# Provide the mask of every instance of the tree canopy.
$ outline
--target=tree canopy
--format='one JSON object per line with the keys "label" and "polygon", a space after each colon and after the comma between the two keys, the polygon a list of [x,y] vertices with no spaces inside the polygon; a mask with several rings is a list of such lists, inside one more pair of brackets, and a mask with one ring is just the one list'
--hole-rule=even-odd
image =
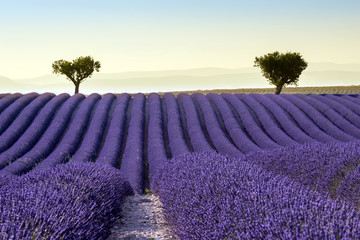
{"label": "tree canopy", "polygon": [[303,70],[305,70],[308,64],[302,57],[299,53],[288,52],[284,54],[277,51],[276,52],[270,53],[260,57],[255,57],[254,67],[260,67],[261,70],[264,77],[268,79],[269,83],[276,86],[276,94],[280,94],[283,87],[284,86],[293,84],[297,85],[300,76]]}
{"label": "tree canopy", "polygon": [[71,62],[62,59],[54,62],[52,65],[53,71],[53,73],[58,74],[62,74],[66,76],[70,81],[74,83],[75,87],[75,94],[79,92],[79,87],[81,82],[82,82],[87,78],[92,76],[92,73],[96,70],[98,73],[101,66],[101,65],[99,61],[94,61],[93,57],[88,56],[84,57],[80,56],[82,57],[77,58]]}

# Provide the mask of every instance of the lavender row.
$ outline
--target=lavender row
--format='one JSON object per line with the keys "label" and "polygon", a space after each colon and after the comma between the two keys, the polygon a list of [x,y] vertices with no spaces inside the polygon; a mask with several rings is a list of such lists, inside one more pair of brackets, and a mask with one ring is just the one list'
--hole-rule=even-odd
{"label": "lavender row", "polygon": [[95,112],[90,124],[79,149],[75,153],[71,160],[74,161],[79,161],[84,162],[91,161],[95,161],[105,130],[108,120],[108,116],[112,105],[116,97],[112,94],[105,94],[97,105]]}
{"label": "lavender row", "polygon": [[266,108],[275,117],[277,121],[288,135],[297,142],[299,143],[312,142],[317,142],[312,138],[310,137],[301,130],[289,117],[284,111],[281,107],[272,101],[271,101],[263,95],[259,94],[251,94],[252,97]]}
{"label": "lavender row", "polygon": [[[329,97],[319,95],[311,94],[312,95],[307,95],[313,98],[315,98],[328,106],[332,109],[339,113],[342,117],[346,119],[352,124],[358,128],[360,128],[360,116],[355,113],[350,109],[344,105],[334,100]],[[360,110],[360,107],[356,104],[354,105],[358,106]]]}
{"label": "lavender row", "polygon": [[5,109],[15,101],[23,95],[19,93],[15,93],[13,94],[9,94],[0,99],[0,115],[1,113],[4,109]]}
{"label": "lavender row", "polygon": [[177,98],[180,100],[184,110],[187,124],[187,131],[188,131],[192,147],[193,147],[194,151],[198,152],[199,151],[214,151],[213,149],[206,138],[203,130],[201,126],[200,120],[198,114],[199,114],[193,101],[191,97],[188,94],[180,93]]}
{"label": "lavender row", "polygon": [[280,145],[273,141],[269,136],[265,134],[261,128],[258,125],[249,111],[247,107],[240,99],[235,96],[231,94],[226,94],[226,93],[221,95],[233,106],[246,130],[252,139],[260,148],[265,149],[272,149],[280,147]]}
{"label": "lavender row", "polygon": [[25,107],[32,101],[40,95],[36,93],[30,93],[21,97],[14,102],[0,114],[0,135],[8,128],[11,123],[15,120],[18,115],[23,109]]}
{"label": "lavender row", "polygon": [[[37,158],[43,160],[33,169],[36,170],[52,167],[58,164],[66,162],[71,159],[71,158],[76,151],[83,138],[86,129],[90,120],[91,114],[93,109],[95,105],[99,100],[101,98],[99,94],[91,94],[82,102],[80,106],[67,129],[63,136],[62,139],[59,139],[56,148],[53,147],[54,150]],[[31,161],[32,163],[37,159],[32,156],[27,161],[26,157],[27,162]],[[31,164],[27,164],[29,169],[30,165]],[[27,156],[25,155],[22,159]]]}
{"label": "lavender row", "polygon": [[191,96],[199,103],[201,113],[198,114],[203,114],[204,118],[205,126],[209,134],[210,138],[218,152],[231,156],[235,157],[239,157],[244,154],[238,150],[229,140],[222,129],[215,113],[214,108],[204,94],[196,93]]}
{"label": "lavender row", "polygon": [[145,171],[143,158],[144,154],[144,128],[145,118],[144,114],[145,100],[145,96],[142,94],[136,94],[133,98],[132,106],[131,111],[131,116],[128,130],[128,134],[125,148],[120,169],[122,173],[126,178],[130,184],[135,193],[139,194],[143,193],[144,189],[144,177]]}
{"label": "lavender row", "polygon": [[97,159],[97,162],[110,165],[117,168],[119,164],[119,160],[121,152],[121,146],[124,138],[125,130],[126,118],[126,114],[130,99],[130,95],[126,94],[121,94],[118,98],[112,117],[108,131],[102,148]]}
{"label": "lavender row", "polygon": [[0,135],[0,153],[4,151],[10,147],[23,133],[35,118],[41,108],[51,100],[55,95],[51,93],[46,93],[41,95],[35,99],[28,105],[24,108],[22,112],[18,115],[11,125]]}
{"label": "lavender row", "polygon": [[[267,152],[255,152],[248,155],[246,161],[255,163],[267,170],[275,173],[295,180],[306,186],[310,187],[319,192],[329,195],[334,199],[339,197],[345,200],[350,200],[349,203],[357,207],[360,206],[360,181],[358,180],[356,184],[351,180],[355,176],[359,176],[360,160],[360,141],[346,143],[342,142],[338,143],[324,144],[318,143],[298,145],[274,150]],[[351,185],[351,188],[346,187]]]}
{"label": "lavender row", "polygon": [[278,127],[276,123],[269,115],[265,108],[255,100],[250,96],[252,95],[239,94],[234,95],[236,96],[249,106],[256,115],[259,120],[261,125],[269,136],[276,142],[280,145],[284,146],[292,144],[296,144],[296,142],[285,133],[284,133],[282,129]]}
{"label": "lavender row", "polygon": [[[21,157],[0,171],[0,173],[7,174],[11,174],[18,175],[26,173],[30,170],[37,164],[38,169],[40,165],[44,165],[43,160],[48,157],[59,144],[60,140],[62,145],[65,138],[61,139],[65,132],[68,133],[70,132],[76,139],[80,140],[82,135],[76,135],[80,132],[75,132],[71,127],[72,126],[81,124],[81,121],[74,118],[69,128],[66,132],[67,127],[69,124],[71,115],[68,115],[62,119],[55,118],[54,124],[51,124],[47,130],[42,136],[36,145],[31,150]],[[93,96],[91,95],[84,100],[81,104],[79,109],[76,113],[77,116],[82,116],[87,111],[91,111],[94,104],[95,100],[98,100],[99,96],[94,94]],[[67,144],[73,147],[77,148],[76,142],[71,142]]]}
{"label": "lavender row", "polygon": [[279,96],[277,96],[273,94],[265,94],[265,96],[269,98],[289,113],[289,114],[304,132],[317,141],[326,143],[327,142],[333,142],[337,141],[336,139],[330,136],[316,125],[306,114],[291,102],[286,99]]}
{"label": "lavender row", "polygon": [[310,105],[298,97],[293,95],[282,94],[281,98],[282,97],[288,100],[298,107],[299,108],[310,118],[318,125],[318,127],[322,129],[328,134],[334,138],[338,140],[346,142],[347,141],[352,141],[357,139],[353,137],[344,132],[333,124],[333,123],[323,116],[320,112]]}
{"label": "lavender row", "polygon": [[308,96],[296,94],[296,96],[300,98],[315,108],[325,116],[336,126],[349,135],[354,137],[356,138],[360,138],[360,129],[355,126],[347,120],[337,112],[329,106],[322,102],[316,99],[312,98]]}
{"label": "lavender row", "polygon": [[175,156],[183,154],[188,153],[190,152],[189,147],[187,145],[183,131],[179,107],[175,97],[172,93],[168,93],[164,94],[163,99],[165,102],[168,122],[167,120],[167,129],[169,138],[169,142],[171,150],[172,155]]}
{"label": "lavender row", "polygon": [[219,110],[224,122],[225,127],[234,143],[236,144],[237,148],[241,150],[242,152],[247,153],[254,151],[258,151],[262,149],[261,148],[257,146],[254,142],[252,142],[240,126],[233,114],[231,109],[227,103],[224,98],[217,94],[213,93],[208,93],[207,96],[217,107]]}
{"label": "lavender row", "polygon": [[119,216],[124,198],[132,192],[130,187],[117,169],[92,163],[71,163],[42,171],[29,173],[20,177],[15,177],[5,185],[0,186],[0,239],[47,239],[51,240],[60,239],[107,239],[110,233],[110,229]]}
{"label": "lavender row", "polygon": [[[12,146],[4,152],[0,154],[0,169],[14,161],[22,156],[33,148],[38,142],[40,138],[41,140],[43,135],[48,136],[50,146],[51,145],[55,145],[57,143],[57,139],[52,139],[51,133],[57,133],[55,136],[59,135],[66,129],[67,125],[71,118],[72,113],[81,100],[85,98],[82,94],[77,94],[68,99],[61,107],[57,114],[55,115],[57,108],[55,103],[50,105],[45,106],[40,112],[34,120],[30,126]],[[67,95],[61,95],[61,98],[67,98]],[[45,144],[47,140],[43,140],[42,143]]]}
{"label": "lavender row", "polygon": [[360,97],[359,99],[360,94],[356,95],[354,98],[354,96],[346,95],[342,95],[342,98],[346,99],[359,105],[360,103]]}
{"label": "lavender row", "polygon": [[163,126],[163,115],[162,110],[161,99],[158,94],[153,93],[148,96],[149,106],[149,111],[148,134],[148,146],[147,157],[148,161],[149,173],[150,184],[152,186],[153,176],[157,169],[165,163],[167,159],[164,137]]}
{"label": "lavender row", "polygon": [[172,228],[180,239],[360,239],[360,212],[353,207],[339,200],[333,200],[328,196],[321,194],[286,177],[282,177],[265,170],[251,162],[245,162],[240,159],[229,158],[213,153],[195,153],[174,157],[159,173],[154,190],[159,196],[163,204],[165,216]]}
{"label": "lavender row", "polygon": [[[347,108],[351,110],[354,113],[358,115],[360,115],[360,104],[355,103],[355,102],[350,99],[350,100],[344,97],[346,96],[340,96],[332,95],[328,94],[330,95],[326,95],[326,97],[334,101],[343,105]],[[354,121],[353,124],[355,124]]]}

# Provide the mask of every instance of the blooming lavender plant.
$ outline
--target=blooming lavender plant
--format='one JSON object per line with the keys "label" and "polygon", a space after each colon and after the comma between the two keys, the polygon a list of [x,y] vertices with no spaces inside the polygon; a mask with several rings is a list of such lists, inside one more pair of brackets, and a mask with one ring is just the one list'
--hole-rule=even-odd
{"label": "blooming lavender plant", "polygon": [[322,129],[328,134],[334,138],[344,142],[357,140],[355,138],[344,132],[336,126],[329,120],[322,115],[317,109],[313,107],[309,104],[298,97],[293,95],[290,95],[284,94],[280,96],[290,101],[299,108],[306,113],[308,117],[312,119],[318,126],[318,127]]}
{"label": "blooming lavender plant", "polygon": [[161,97],[157,94],[153,93],[148,96],[149,106],[149,112],[148,135],[148,147],[147,156],[148,160],[149,174],[150,186],[152,185],[153,175],[159,167],[163,165],[167,161],[167,156],[165,146],[163,128],[163,123],[162,116],[163,116],[161,104]]}
{"label": "blooming lavender plant", "polygon": [[218,108],[221,115],[223,119],[225,127],[232,139],[236,145],[242,152],[247,153],[254,151],[258,151],[262,149],[256,145],[248,136],[241,127],[238,122],[234,116],[231,109],[227,103],[226,102],[224,98],[217,94],[213,93],[209,93],[207,96],[216,106]]}
{"label": "blooming lavender plant", "polygon": [[[41,159],[36,166],[36,170],[44,168],[52,167],[58,164],[68,161],[71,157],[76,151],[81,141],[87,126],[89,122],[91,117],[91,113],[95,105],[99,100],[101,98],[99,94],[90,94],[81,104],[70,124],[66,132],[63,136],[61,140],[56,146],[55,150],[50,153],[42,155],[42,157],[37,157],[37,159]],[[29,152],[23,157],[21,158],[25,160],[23,167],[19,161],[18,165],[13,167],[17,172],[21,169],[33,167],[35,166],[29,164],[29,162],[34,162],[36,158],[34,158],[32,154],[28,158]],[[17,161],[12,164],[16,164]],[[10,164],[9,168],[12,166]]]}
{"label": "blooming lavender plant", "polygon": [[265,149],[272,149],[280,147],[280,145],[275,142],[266,134],[264,132],[259,126],[254,119],[248,108],[246,106],[240,99],[235,96],[231,94],[221,94],[234,108],[239,116],[240,119],[244,126],[244,127],[251,137],[252,139],[260,148]]}
{"label": "blooming lavender plant", "polygon": [[289,178],[277,175],[262,168],[250,162],[245,162],[240,159],[227,158],[218,154],[202,152],[178,156],[164,166],[159,172],[154,190],[159,196],[163,204],[166,218],[180,239],[358,239],[360,235],[360,212],[353,207],[338,200],[332,200],[329,196],[317,193],[311,188]]}
{"label": "blooming lavender plant", "polygon": [[40,95],[36,93],[30,93],[21,97],[14,102],[0,114],[0,135],[5,131],[23,109],[25,107],[32,101],[37,97]]}
{"label": "blooming lavender plant", "polygon": [[[0,135],[0,153],[8,148],[20,137],[36,116],[41,108],[49,102],[55,95],[51,93],[46,93],[41,95],[35,99],[24,108],[22,112],[18,115],[11,125]],[[60,94],[58,98],[61,98]]]}
{"label": "blooming lavender plant", "polygon": [[[338,103],[339,103],[344,106],[352,112],[358,115],[360,115],[360,108],[359,104],[357,104],[353,101],[346,99],[345,96],[338,96],[334,94],[327,94],[325,97],[330,99]],[[349,114],[347,112],[345,117]]]}
{"label": "blooming lavender plant", "polygon": [[137,94],[133,97],[133,101],[131,111],[131,115],[125,149],[122,160],[120,170],[129,182],[135,193],[139,194],[143,193],[145,187],[144,184],[145,167],[143,162],[144,146],[143,142],[144,140],[144,128],[145,118],[144,114],[145,100],[145,95],[141,94]]}
{"label": "blooming lavender plant", "polygon": [[184,129],[182,128],[182,124],[179,107],[175,97],[172,93],[168,93],[164,94],[163,99],[165,102],[168,122],[167,120],[167,129],[169,138],[169,142],[172,155],[175,156],[183,154],[191,152],[190,151],[190,150],[185,139],[184,133]]}
{"label": "blooming lavender plant", "polygon": [[108,120],[108,112],[109,112],[113,102],[116,97],[112,94],[105,94],[99,102],[96,107],[93,118],[92,118],[87,131],[81,144],[81,145],[74,155],[71,160],[74,161],[84,161],[82,162],[90,161],[94,161],[97,155],[102,139]]}
{"label": "blooming lavender plant", "polygon": [[235,157],[239,157],[244,154],[236,148],[233,144],[226,136],[220,125],[219,121],[216,115],[213,107],[209,101],[204,94],[196,93],[191,96],[198,102],[201,109],[202,115],[203,113],[205,125],[210,138],[212,141],[218,152],[229,155]]}
{"label": "blooming lavender plant", "polygon": [[325,116],[336,126],[342,130],[344,132],[358,139],[360,138],[360,129],[354,125],[342,116],[330,106],[318,100],[305,95],[297,94],[295,95],[300,98],[306,102],[314,107]]}
{"label": "blooming lavender plant", "polygon": [[274,102],[264,96],[265,95],[259,94],[250,94],[253,98],[267,108],[268,111],[275,117],[277,121],[287,134],[292,138],[298,143],[312,142],[316,142],[316,141],[305,133],[292,121],[287,113],[278,105]]}
{"label": "blooming lavender plant", "polygon": [[[315,98],[323,103],[327,105],[332,109],[336,111],[340,114],[352,124],[358,128],[360,128],[360,116],[354,112],[349,108],[345,105],[340,102],[345,102],[343,101],[339,102],[335,100],[330,96],[328,98],[328,95],[325,96],[313,94],[309,94],[310,97]],[[357,104],[353,104],[356,106],[360,108]],[[335,97],[337,96],[331,95]]]}
{"label": "blooming lavender plant", "polygon": [[[351,199],[356,199],[355,190],[345,194],[343,189],[341,194],[338,193],[338,189],[347,184],[345,179],[352,179],[348,175],[356,174],[356,170],[360,164],[360,141],[345,143],[334,143],[324,144],[318,143],[298,145],[287,147],[265,152],[256,152],[249,154],[245,160],[256,164],[267,170],[283,176],[286,176],[314,189],[319,192],[330,195],[334,199],[343,195],[348,196],[342,200]],[[360,199],[349,203],[357,207],[356,202],[360,202]],[[353,185],[354,189],[360,186]]]}
{"label": "blooming lavender plant", "polygon": [[0,239],[81,239],[85,240],[96,239],[106,239],[110,233],[110,229],[119,215],[124,197],[132,193],[131,188],[117,169],[107,166],[91,163],[71,163],[60,165],[52,169],[47,169],[30,173],[19,177],[15,177],[2,186],[0,181]]}
{"label": "blooming lavender plant", "polygon": [[304,132],[314,139],[318,140],[317,141],[326,143],[331,142],[335,142],[339,140],[337,140],[331,136],[330,136],[316,125],[304,112],[292,103],[286,99],[279,96],[277,96],[273,94],[267,94],[263,95],[265,96],[272,100],[286,111],[289,113],[289,114]]}
{"label": "blooming lavender plant", "polygon": [[297,143],[291,138],[280,128],[278,126],[274,120],[270,116],[266,109],[254,99],[253,100],[252,95],[238,94],[234,95],[239,98],[251,108],[254,112],[259,120],[260,123],[263,128],[268,135],[270,137],[276,142],[280,145],[284,146],[293,144]]}
{"label": "blooming lavender plant", "polygon": [[[56,113],[57,108],[53,105],[49,105],[45,107],[35,119],[29,127],[13,145],[7,150],[0,154],[0,169],[4,167],[22,156],[27,152],[32,149],[42,136],[50,135],[55,132],[62,133],[66,127],[71,118],[72,113],[81,100],[85,98],[83,94],[76,94],[70,98],[61,106],[60,110]],[[51,142],[55,141],[53,144],[56,144],[56,139],[55,140],[50,138]]]}
{"label": "blooming lavender plant", "polygon": [[15,93],[13,94],[9,94],[5,96],[3,96],[0,100],[0,113],[10,105],[16,100],[22,96],[23,95],[19,93]]}
{"label": "blooming lavender plant", "polygon": [[214,151],[211,145],[208,141],[202,128],[196,107],[191,97],[187,94],[182,93],[178,95],[178,98],[183,106],[185,113],[187,124],[187,131],[188,131],[192,147],[193,147],[194,151]]}
{"label": "blooming lavender plant", "polygon": [[109,129],[107,134],[102,148],[96,161],[102,164],[107,164],[114,167],[119,167],[119,160],[121,152],[121,147],[124,137],[125,133],[126,113],[129,103],[130,95],[126,94],[121,94],[118,98],[112,117],[110,124]]}
{"label": "blooming lavender plant", "polygon": [[[48,164],[48,166],[54,166],[53,162],[48,160],[45,162],[41,161],[51,154],[55,154],[53,150],[58,144],[60,139],[65,140],[65,136],[61,139],[61,137],[65,131],[68,124],[68,121],[61,122],[61,121],[53,125],[48,128],[34,148],[33,148],[23,156],[0,171],[0,174],[13,174],[18,175],[23,174],[30,170],[37,164],[40,162],[43,164]],[[72,137],[73,135],[74,140],[69,141],[70,147],[72,149],[76,148],[80,141],[83,131],[87,125],[91,111],[95,103],[99,100],[100,96],[97,94],[92,94],[84,100],[76,114],[78,117],[73,119],[67,132],[69,132]],[[65,145],[62,140],[59,146],[63,146]]]}

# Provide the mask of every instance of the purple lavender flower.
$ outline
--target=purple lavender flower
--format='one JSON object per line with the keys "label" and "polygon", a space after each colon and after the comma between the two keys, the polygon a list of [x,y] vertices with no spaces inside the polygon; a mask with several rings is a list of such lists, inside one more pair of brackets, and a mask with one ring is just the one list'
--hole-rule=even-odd
{"label": "purple lavender flower", "polygon": [[305,186],[287,177],[274,174],[251,162],[222,156],[218,154],[202,152],[184,155],[176,157],[164,166],[158,173],[154,191],[159,195],[164,207],[166,218],[177,235],[182,239],[358,239],[360,235],[360,212],[350,205],[336,199],[332,200],[329,196],[317,193],[311,187]]}
{"label": "purple lavender flower", "polygon": [[0,235],[2,239],[106,239],[110,233],[110,229],[119,215],[124,197],[133,193],[130,187],[118,170],[112,167],[91,163],[70,163],[41,171],[35,171],[20,177],[12,177],[9,182],[1,186],[0,181]]}
{"label": "purple lavender flower", "polygon": [[133,98],[132,106],[131,111],[131,115],[125,149],[121,164],[120,170],[129,182],[135,193],[139,194],[143,193],[145,187],[144,182],[145,168],[143,159],[144,149],[143,143],[144,139],[144,126],[145,118],[144,114],[145,100],[145,95],[141,94],[136,94]]}
{"label": "purple lavender flower", "polygon": [[97,161],[102,164],[108,164],[114,167],[119,167],[119,160],[121,152],[121,146],[124,138],[125,132],[126,112],[129,105],[130,95],[126,94],[121,94],[118,98],[112,117],[108,131],[105,139],[104,144],[99,154]]}

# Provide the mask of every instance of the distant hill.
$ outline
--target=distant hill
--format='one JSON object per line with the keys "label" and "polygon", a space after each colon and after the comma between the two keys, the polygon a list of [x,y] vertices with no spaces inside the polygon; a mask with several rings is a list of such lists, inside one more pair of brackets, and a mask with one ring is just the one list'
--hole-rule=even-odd
{"label": "distant hill", "polygon": [[24,85],[20,83],[18,83],[6,77],[0,76],[0,93],[5,93],[9,92],[11,93],[16,92],[29,91],[31,87],[28,85]]}
{"label": "distant hill", "polygon": [[[221,68],[204,68],[177,70],[153,71],[134,71],[115,73],[94,73],[93,77],[86,80],[80,85],[80,92],[85,93],[97,92],[101,93],[112,92],[118,93],[125,92],[156,92],[207,89],[256,88],[273,88],[261,74],[260,69],[252,67],[246,68],[231,69]],[[299,87],[314,86],[335,86],[360,85],[360,64],[309,63],[308,67],[300,77]],[[29,91],[47,92],[48,91],[57,93],[64,92],[73,93],[74,85],[63,76],[58,76],[53,74],[49,74],[35,78],[11,80],[0,76],[0,82],[1,92],[7,91],[11,92],[22,89]]]}

